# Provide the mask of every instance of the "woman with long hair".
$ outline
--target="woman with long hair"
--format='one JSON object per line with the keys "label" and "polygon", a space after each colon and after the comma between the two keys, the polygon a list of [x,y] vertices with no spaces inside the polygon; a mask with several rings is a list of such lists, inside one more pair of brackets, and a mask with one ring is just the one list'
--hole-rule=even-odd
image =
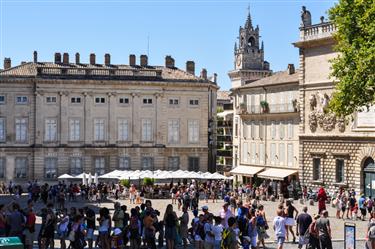
{"label": "woman with long hair", "polygon": [[173,208],[172,204],[168,204],[166,208],[166,210],[164,216],[165,231],[165,235],[167,242],[167,249],[174,249],[174,242],[177,235],[177,233],[176,224],[178,219],[176,214],[173,210]]}
{"label": "woman with long hair", "polygon": [[[286,214],[286,240],[290,239],[289,238],[289,231],[290,231],[293,237],[293,243],[295,243],[296,239],[296,237],[293,230],[293,226],[295,225],[295,220],[298,215],[298,211],[292,204],[290,200],[287,200],[286,203],[285,216]],[[295,212],[295,217],[294,215]]]}

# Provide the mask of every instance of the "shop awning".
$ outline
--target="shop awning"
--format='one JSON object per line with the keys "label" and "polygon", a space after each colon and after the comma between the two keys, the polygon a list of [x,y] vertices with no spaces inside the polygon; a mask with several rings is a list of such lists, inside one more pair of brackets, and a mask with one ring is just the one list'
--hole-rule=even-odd
{"label": "shop awning", "polygon": [[231,170],[230,173],[234,175],[242,175],[251,177],[258,173],[264,169],[264,167],[260,167],[248,166],[240,165]]}
{"label": "shop awning", "polygon": [[275,180],[282,180],[286,177],[297,173],[299,171],[295,170],[283,169],[279,168],[279,169],[274,168],[272,169],[268,169],[258,174],[258,177],[270,179]]}

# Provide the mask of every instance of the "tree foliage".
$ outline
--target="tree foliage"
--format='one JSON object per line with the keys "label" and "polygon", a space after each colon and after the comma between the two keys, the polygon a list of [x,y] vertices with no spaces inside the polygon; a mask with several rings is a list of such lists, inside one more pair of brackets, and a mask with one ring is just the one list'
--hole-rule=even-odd
{"label": "tree foliage", "polygon": [[375,4],[375,0],[340,0],[334,7],[329,10],[329,14],[330,20],[336,25],[337,31],[333,36],[337,42],[335,50],[340,53],[338,57],[332,60],[332,76],[337,78],[336,90],[330,103],[330,109],[340,116],[346,116],[358,111],[375,103]]}

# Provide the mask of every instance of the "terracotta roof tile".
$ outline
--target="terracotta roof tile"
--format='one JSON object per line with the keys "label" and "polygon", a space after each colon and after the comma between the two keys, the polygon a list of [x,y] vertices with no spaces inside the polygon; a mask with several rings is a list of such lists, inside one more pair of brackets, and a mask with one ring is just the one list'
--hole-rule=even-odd
{"label": "terracotta roof tile", "polygon": [[242,89],[259,87],[277,85],[281,84],[294,83],[298,83],[299,81],[299,70],[297,69],[294,74],[290,74],[289,75],[288,70],[274,73],[273,75],[251,82],[250,82],[245,85],[241,86],[235,89]]}

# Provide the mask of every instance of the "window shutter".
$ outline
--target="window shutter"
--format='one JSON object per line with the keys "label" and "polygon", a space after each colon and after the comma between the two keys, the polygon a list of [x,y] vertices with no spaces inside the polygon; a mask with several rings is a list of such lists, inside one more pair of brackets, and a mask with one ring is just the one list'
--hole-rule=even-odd
{"label": "window shutter", "polygon": [[293,155],[294,157],[293,153],[294,155],[293,150],[293,144],[288,144],[287,150],[288,158],[288,166],[292,167],[293,165]]}

